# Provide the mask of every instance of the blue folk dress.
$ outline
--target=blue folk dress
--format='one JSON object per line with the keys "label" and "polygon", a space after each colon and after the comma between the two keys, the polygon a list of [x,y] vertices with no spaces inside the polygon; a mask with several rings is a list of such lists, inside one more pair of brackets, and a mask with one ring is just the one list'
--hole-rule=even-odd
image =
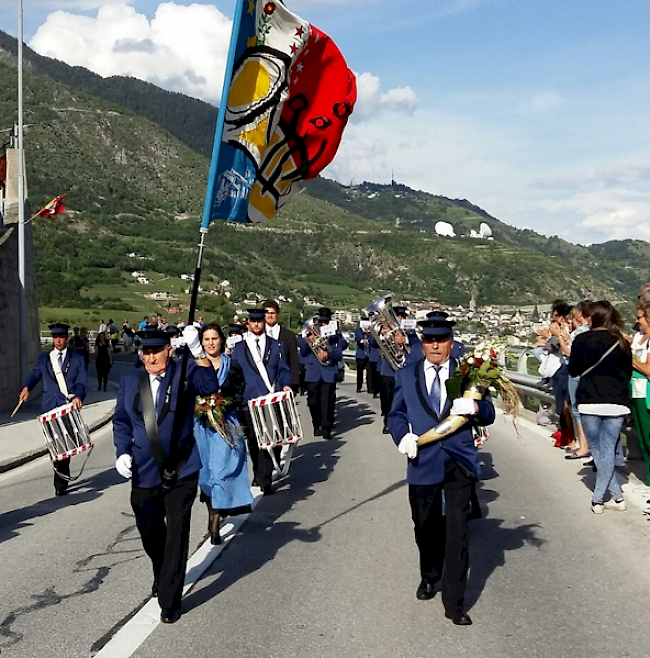
{"label": "blue folk dress", "polygon": [[210,503],[211,508],[224,516],[250,512],[253,499],[249,484],[246,446],[243,431],[237,417],[238,400],[243,393],[243,376],[237,365],[232,363],[229,356],[222,354],[220,367],[217,371],[221,395],[231,401],[224,415],[224,423],[230,430],[227,437],[216,431],[205,417],[195,418],[194,425],[194,434],[201,458],[202,466],[199,476],[199,484],[201,491],[201,500]]}

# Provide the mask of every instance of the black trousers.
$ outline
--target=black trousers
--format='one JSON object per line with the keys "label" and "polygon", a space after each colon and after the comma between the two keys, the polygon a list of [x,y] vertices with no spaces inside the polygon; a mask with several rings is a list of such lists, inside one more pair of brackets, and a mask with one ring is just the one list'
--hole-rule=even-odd
{"label": "black trousers", "polygon": [[319,382],[307,382],[308,397],[307,401],[311,416],[314,429],[322,428],[323,436],[327,437],[331,432],[334,422],[336,395],[336,383],[328,383],[321,380]]}
{"label": "black trousers", "polygon": [[382,416],[384,417],[384,422],[386,422],[388,413],[390,412],[393,400],[395,388],[395,377],[385,376],[381,376],[380,393],[380,403]]}
{"label": "black trousers", "polygon": [[306,366],[302,364],[299,364],[299,386],[300,394],[302,395],[306,394],[307,390],[307,386],[305,380],[306,370]]}
{"label": "black trousers", "polygon": [[368,367],[368,359],[356,359],[356,366],[357,388],[357,392],[360,392],[362,390],[364,378],[364,372],[366,373],[367,389],[370,392],[370,371]]}
{"label": "black trousers", "polygon": [[[60,476],[56,471],[54,474],[54,485],[55,491],[66,491],[68,487],[68,481]],[[54,464],[57,470],[61,473],[68,476],[70,475],[70,458],[58,461]]]}
{"label": "black trousers", "polygon": [[380,392],[380,386],[381,378],[379,372],[379,362],[369,362],[368,366],[369,368],[369,374],[370,392],[374,395],[378,395]]}
{"label": "black trousers", "polygon": [[151,489],[132,487],[131,504],[135,515],[137,527],[141,536],[144,549],[151,560],[155,581],[158,587],[158,601],[164,613],[180,610],[189,546],[191,511],[197,493],[198,473],[179,480],[173,488],[166,492],[160,486]]}
{"label": "black trousers", "polygon": [[[469,560],[469,539],[467,519],[470,508],[470,501],[475,478],[470,476],[452,460],[447,466],[445,478],[442,483],[431,485],[409,485],[409,498],[414,526],[416,543],[419,549],[421,578],[433,582],[441,581],[443,605],[448,613],[455,614],[463,611],[465,590]],[[442,516],[442,494],[444,490],[446,515]]]}
{"label": "black trousers", "polygon": [[[249,453],[253,467],[253,474],[259,486],[263,488],[272,485],[273,462],[270,453],[266,450],[261,450],[259,447],[248,408],[241,411],[241,419],[248,446]],[[276,459],[279,464],[281,452],[281,448],[274,448]]]}

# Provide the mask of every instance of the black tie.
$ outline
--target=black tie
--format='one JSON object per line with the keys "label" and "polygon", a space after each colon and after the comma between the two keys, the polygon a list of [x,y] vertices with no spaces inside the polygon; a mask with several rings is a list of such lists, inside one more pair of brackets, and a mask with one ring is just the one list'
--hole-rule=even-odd
{"label": "black tie", "polygon": [[62,352],[59,352],[58,355],[58,364],[60,369],[62,369],[63,361],[63,356]]}
{"label": "black tie", "polygon": [[435,376],[431,386],[431,389],[429,395],[429,399],[432,407],[437,414],[441,413],[440,412],[441,394],[441,387],[440,372],[441,366],[433,366],[435,371]]}
{"label": "black tie", "polygon": [[260,340],[261,339],[257,338],[255,339],[257,352],[260,359],[262,358],[262,354],[260,346]]}
{"label": "black tie", "polygon": [[158,383],[158,388],[156,396],[155,404],[156,408],[160,407],[161,400],[163,399],[163,386],[162,384],[164,377],[159,375],[155,378]]}

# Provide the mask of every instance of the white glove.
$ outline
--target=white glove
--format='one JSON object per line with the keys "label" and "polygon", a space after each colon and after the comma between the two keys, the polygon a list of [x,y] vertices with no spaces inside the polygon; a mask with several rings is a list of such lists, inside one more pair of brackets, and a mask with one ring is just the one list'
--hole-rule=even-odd
{"label": "white glove", "polygon": [[402,439],[399,444],[398,447],[399,452],[405,455],[410,459],[415,459],[417,455],[418,451],[418,444],[417,446],[418,435],[411,433],[407,433]]}
{"label": "white glove", "polygon": [[182,333],[182,336],[185,343],[195,359],[205,358],[205,353],[202,346],[199,331],[195,326],[186,326]]}
{"label": "white glove", "polygon": [[450,411],[450,415],[455,415],[462,416],[460,415],[468,416],[476,414],[475,403],[473,399],[467,398],[457,398],[453,400],[453,402]]}
{"label": "white glove", "polygon": [[128,480],[132,477],[132,459],[131,455],[124,454],[117,458],[115,463],[115,467],[119,474],[124,478]]}

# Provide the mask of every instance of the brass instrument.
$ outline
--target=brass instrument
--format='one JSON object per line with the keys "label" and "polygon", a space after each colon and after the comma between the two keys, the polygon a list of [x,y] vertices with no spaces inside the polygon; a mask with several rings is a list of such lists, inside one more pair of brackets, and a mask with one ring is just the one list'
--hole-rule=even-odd
{"label": "brass instrument", "polygon": [[396,341],[397,334],[404,334],[392,306],[392,294],[387,294],[374,302],[368,307],[367,312],[369,317],[371,334],[377,343],[383,356],[393,370],[397,370],[404,366],[407,357],[410,352],[410,346],[406,344],[401,344]]}
{"label": "brass instrument", "polygon": [[331,350],[331,346],[329,340],[321,336],[319,327],[313,318],[303,323],[303,329],[308,333],[305,337],[312,351],[321,364],[325,366],[332,365],[332,361],[328,356],[324,358],[319,357],[319,353],[321,350],[325,351],[329,354]]}

